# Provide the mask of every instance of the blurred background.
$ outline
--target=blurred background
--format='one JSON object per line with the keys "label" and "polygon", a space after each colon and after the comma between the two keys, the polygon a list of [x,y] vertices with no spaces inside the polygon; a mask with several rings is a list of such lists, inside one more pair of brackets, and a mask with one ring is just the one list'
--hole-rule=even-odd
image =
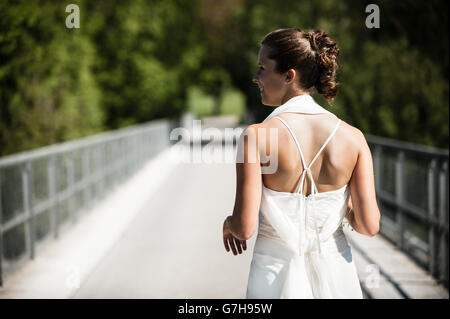
{"label": "blurred background", "polygon": [[366,133],[448,149],[448,3],[444,1],[380,1],[380,28],[368,29],[365,24],[367,3],[363,1],[284,1],[282,5],[273,1],[218,0],[166,1],[77,1],[80,11],[80,29],[65,28],[65,3],[48,1],[2,1],[0,5],[1,19],[0,62],[0,156],[164,117],[176,117],[188,109],[199,116],[226,114],[236,114],[243,123],[260,122],[272,109],[261,105],[258,89],[250,80],[256,69],[260,40],[270,31],[284,27],[298,27],[302,29],[324,29],[337,41],[341,49],[338,81],[342,84],[334,104],[329,106],[317,96],[319,102],[344,120]]}
{"label": "blurred background", "polygon": [[[323,0],[319,1],[215,0],[164,1],[120,0],[75,1],[79,8],[80,28],[66,28],[66,3],[58,1],[0,1],[0,157],[0,257],[0,273],[22,259],[34,258],[34,244],[44,238],[58,238],[64,220],[75,220],[79,210],[99,194],[108,195],[109,186],[126,181],[146,163],[169,147],[168,131],[194,118],[201,119],[206,126],[221,127],[212,119],[221,118],[224,126],[243,127],[263,120],[274,108],[261,105],[259,88],[250,80],[257,69],[257,56],[262,38],[269,32],[279,28],[323,29],[339,44],[340,56],[337,78],[340,87],[335,101],[330,105],[318,95],[316,101],[343,120],[364,132],[373,151],[377,185],[386,238],[441,284],[448,286],[448,166],[449,82],[448,1],[377,1],[380,11],[380,28],[366,28],[366,1]],[[230,165],[209,173],[230,179],[224,204],[228,211],[233,208],[234,168]],[[181,173],[193,167],[184,165],[171,182],[187,183],[202,194],[204,186],[211,191],[224,191],[220,182],[215,190],[207,187],[208,183],[191,185]],[[221,209],[217,220],[220,225],[226,213]],[[205,168],[189,175],[195,177],[205,174]],[[215,203],[210,197],[204,205]],[[212,233],[220,242],[220,234]],[[403,290],[399,296],[409,295]]]}

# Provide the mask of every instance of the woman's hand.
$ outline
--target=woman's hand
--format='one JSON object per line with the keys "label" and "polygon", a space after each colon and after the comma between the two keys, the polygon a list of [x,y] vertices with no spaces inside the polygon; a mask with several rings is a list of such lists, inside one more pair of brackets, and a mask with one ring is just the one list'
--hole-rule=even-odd
{"label": "woman's hand", "polygon": [[230,246],[233,253],[235,255],[237,255],[237,253],[242,254],[243,250],[246,250],[247,246],[246,245],[246,241],[244,240],[241,241],[233,236],[230,229],[229,223],[231,219],[231,216],[228,216],[225,220],[223,226],[223,239],[225,248],[228,253],[230,250]]}

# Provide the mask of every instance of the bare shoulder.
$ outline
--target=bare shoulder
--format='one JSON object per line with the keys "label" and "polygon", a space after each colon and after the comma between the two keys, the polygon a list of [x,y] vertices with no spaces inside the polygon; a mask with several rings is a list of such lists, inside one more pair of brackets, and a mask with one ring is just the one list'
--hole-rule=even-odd
{"label": "bare shoulder", "polygon": [[266,128],[275,127],[275,124],[278,122],[280,122],[274,118],[272,118],[263,122],[257,123],[250,125],[259,128]]}
{"label": "bare shoulder", "polygon": [[257,137],[258,135],[258,129],[262,127],[261,124],[262,123],[255,123],[250,125],[249,125],[242,131],[241,136],[245,136],[244,135],[248,136]]}
{"label": "bare shoulder", "polygon": [[364,149],[367,144],[365,137],[361,130],[356,127],[353,126],[342,120],[341,125],[342,128],[344,133],[349,140],[351,140],[352,144],[356,146],[359,149]]}
{"label": "bare shoulder", "polygon": [[259,144],[259,139],[258,134],[260,130],[259,130],[261,127],[260,123],[257,123],[249,125],[248,126],[244,128],[240,134],[239,139],[239,144],[243,146],[243,145],[247,143],[250,144],[255,144],[253,143]]}
{"label": "bare shoulder", "polygon": [[277,120],[271,119],[264,122],[251,124],[246,127],[241,134],[240,139],[240,144],[243,145],[245,144],[250,145],[257,147],[260,151],[263,149],[265,150],[270,149],[270,129],[275,127],[275,123]]}
{"label": "bare shoulder", "polygon": [[[271,119],[264,122],[251,124],[244,129],[244,132],[248,135],[250,134],[255,136],[259,139],[259,133],[266,129],[274,128],[277,127],[276,124],[277,120],[275,119]],[[266,133],[263,137],[267,138],[270,135]]]}

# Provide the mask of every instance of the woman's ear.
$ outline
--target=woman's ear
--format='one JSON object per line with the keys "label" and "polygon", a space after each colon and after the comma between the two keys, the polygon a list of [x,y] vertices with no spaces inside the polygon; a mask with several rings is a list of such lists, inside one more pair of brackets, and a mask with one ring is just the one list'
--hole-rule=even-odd
{"label": "woman's ear", "polygon": [[285,82],[288,84],[292,83],[295,79],[296,75],[296,71],[293,69],[291,69],[287,71],[286,76]]}

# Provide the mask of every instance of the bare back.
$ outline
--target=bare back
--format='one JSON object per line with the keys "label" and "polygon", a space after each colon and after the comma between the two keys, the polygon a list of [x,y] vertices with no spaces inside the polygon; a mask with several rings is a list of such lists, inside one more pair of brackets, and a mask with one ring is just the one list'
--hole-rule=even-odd
{"label": "bare back", "polygon": [[[360,143],[355,128],[342,121],[334,135],[311,166],[310,171],[319,193],[333,191],[343,187],[349,183],[358,158]],[[273,174],[263,174],[262,178],[265,187],[281,192],[294,192],[300,187],[300,177],[304,169],[301,158],[294,139],[286,127],[280,120],[273,118],[260,124],[260,127],[269,128],[278,128],[278,170]],[[305,160],[305,165],[309,165],[332,132],[338,122],[338,118],[331,114],[311,114],[283,113],[278,116],[287,122],[297,139]],[[304,182],[302,193],[308,196],[311,192],[311,184],[308,177]],[[267,136],[266,149],[270,150],[269,136]],[[261,164],[264,166],[269,164]]]}

